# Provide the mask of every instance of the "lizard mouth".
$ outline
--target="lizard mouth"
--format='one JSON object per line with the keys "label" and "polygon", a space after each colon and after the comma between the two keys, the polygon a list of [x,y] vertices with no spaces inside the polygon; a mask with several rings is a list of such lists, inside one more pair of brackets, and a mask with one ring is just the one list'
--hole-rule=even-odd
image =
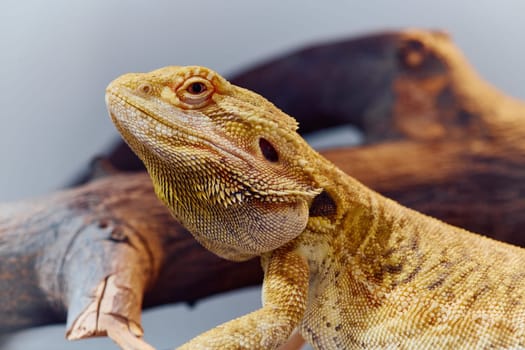
{"label": "lizard mouth", "polygon": [[[157,98],[152,104],[150,99],[137,96],[125,88],[113,88],[109,86],[106,92],[105,98],[109,113],[115,125],[120,129],[134,138],[136,138],[150,150],[163,156],[167,150],[161,144],[169,144],[172,150],[190,147],[205,149],[218,154],[226,154],[248,164],[253,163],[253,156],[233,144],[217,130],[207,117],[192,111],[184,112]],[[208,136],[213,135],[213,140]]]}
{"label": "lizard mouth", "polygon": [[[150,165],[152,156],[164,161],[187,165],[192,172],[198,170],[194,166],[197,161],[206,168],[208,163],[215,163],[217,169],[222,169],[219,173],[240,184],[247,191],[258,198],[263,198],[268,201],[287,199],[297,196],[309,196],[313,193],[310,185],[293,186],[294,177],[290,176],[288,188],[276,179],[283,178],[283,171],[278,164],[269,166],[267,162],[261,162],[257,155],[252,154],[249,150],[230,141],[231,137],[218,127],[213,120],[199,111],[191,110],[182,110],[156,96],[141,96],[129,87],[110,84],[106,91],[106,101],[109,113],[115,125],[125,140],[146,165]],[[274,175],[265,176],[265,181],[252,181],[261,173],[270,173]],[[258,139],[253,139],[253,146],[256,150]]]}

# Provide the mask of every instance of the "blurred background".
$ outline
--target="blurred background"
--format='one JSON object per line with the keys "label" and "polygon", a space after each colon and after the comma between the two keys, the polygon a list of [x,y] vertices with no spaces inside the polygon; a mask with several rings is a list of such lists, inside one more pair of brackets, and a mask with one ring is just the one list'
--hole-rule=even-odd
{"label": "blurred background", "polygon": [[[77,1],[66,0],[26,1],[2,0],[0,7],[0,201],[9,201],[42,195],[61,188],[72,181],[89,163],[94,156],[107,149],[119,138],[104,109],[104,88],[112,79],[123,73],[134,71],[147,71],[167,65],[206,65],[226,75],[290,50],[323,41],[381,31],[411,27],[446,30],[483,77],[508,94],[525,100],[525,47],[523,43],[525,2],[518,0],[495,1],[483,0],[458,2],[453,0],[392,2],[387,0],[354,1],[254,1],[232,0],[221,2],[212,0],[172,1],[107,0]],[[260,291],[256,288],[204,300],[192,309],[179,305],[147,311],[144,316],[146,340],[160,349],[167,349],[219,323],[257,308],[260,303]],[[64,325],[58,325],[23,331],[9,337],[0,347],[7,350],[60,349],[116,349],[110,340],[100,339],[69,343],[64,340]]]}

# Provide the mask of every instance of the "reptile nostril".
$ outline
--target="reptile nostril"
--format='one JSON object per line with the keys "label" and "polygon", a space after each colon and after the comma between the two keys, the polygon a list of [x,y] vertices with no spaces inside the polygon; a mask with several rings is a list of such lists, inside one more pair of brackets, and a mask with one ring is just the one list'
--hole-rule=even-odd
{"label": "reptile nostril", "polygon": [[148,83],[142,83],[137,87],[137,91],[138,91],[144,94],[149,94],[153,91],[153,87]]}

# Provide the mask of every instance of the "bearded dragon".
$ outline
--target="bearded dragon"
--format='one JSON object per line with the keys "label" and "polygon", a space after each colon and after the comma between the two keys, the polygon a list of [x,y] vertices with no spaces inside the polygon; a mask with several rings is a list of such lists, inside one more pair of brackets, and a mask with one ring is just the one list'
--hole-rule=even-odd
{"label": "bearded dragon", "polygon": [[295,327],[315,349],[456,349],[525,348],[525,250],[486,238],[449,225],[402,206],[380,195],[341,171],[311,148],[298,134],[295,120],[255,93],[231,84],[211,69],[195,66],[183,67],[173,66],[146,73],[129,73],[114,80],[106,89],[106,100],[110,116],[124,139],[144,162],[159,198],[204,247],[224,258],[238,261],[259,256],[265,273],[261,309],[214,328],[183,345],[180,349],[274,349],[285,342]]}

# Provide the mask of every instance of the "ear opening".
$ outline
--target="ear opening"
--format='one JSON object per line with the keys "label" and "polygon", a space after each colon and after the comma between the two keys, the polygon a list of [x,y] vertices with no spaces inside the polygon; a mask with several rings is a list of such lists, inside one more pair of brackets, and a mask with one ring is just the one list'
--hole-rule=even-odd
{"label": "ear opening", "polygon": [[327,217],[335,215],[337,211],[337,206],[334,200],[326,190],[323,190],[321,193],[315,196],[310,206],[309,213],[309,217],[316,217],[323,216]]}

